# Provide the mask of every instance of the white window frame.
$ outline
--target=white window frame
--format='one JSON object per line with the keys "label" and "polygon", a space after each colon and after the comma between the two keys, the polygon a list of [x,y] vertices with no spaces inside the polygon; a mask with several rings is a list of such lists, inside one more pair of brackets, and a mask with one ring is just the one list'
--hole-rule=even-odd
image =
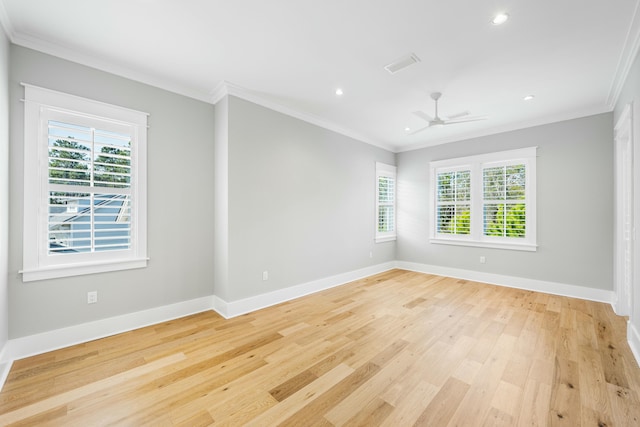
{"label": "white window frame", "polygon": [[[386,242],[396,240],[397,232],[397,209],[396,205],[397,195],[397,191],[396,166],[385,164],[376,161],[375,194],[375,242],[378,243]],[[380,199],[379,194],[379,184],[378,182],[380,177],[392,178],[394,183],[393,202],[387,206],[392,206],[393,210],[393,230],[386,232],[380,232],[378,228],[379,218]]]}
{"label": "white window frame", "polygon": [[[526,148],[430,162],[430,179],[433,187],[430,193],[430,243],[530,251],[537,251],[536,214],[536,165],[537,147]],[[521,238],[492,236],[485,236],[483,229],[483,170],[487,168],[525,164],[525,201],[526,207],[525,236]],[[471,220],[470,233],[465,235],[446,234],[437,232],[437,205],[436,201],[437,185],[437,175],[440,173],[461,170],[471,170]]]}
{"label": "white window frame", "polygon": [[[133,110],[35,86],[24,84],[25,92],[24,146],[24,212],[23,235],[23,268],[20,272],[24,282],[145,267],[147,263],[147,237],[146,220],[147,216],[146,185],[147,165],[146,154],[148,114]],[[48,120],[55,117],[72,117],[76,124],[103,129],[125,129],[131,137],[131,244],[129,249],[86,253],[49,254],[48,229],[48,203],[49,197],[48,178]]]}

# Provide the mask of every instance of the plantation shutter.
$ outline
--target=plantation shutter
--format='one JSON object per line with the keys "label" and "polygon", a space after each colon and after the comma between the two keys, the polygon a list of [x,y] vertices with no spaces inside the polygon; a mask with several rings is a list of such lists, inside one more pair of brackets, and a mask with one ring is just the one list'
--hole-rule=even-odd
{"label": "plantation shutter", "polygon": [[376,162],[376,225],[375,242],[382,242],[396,239],[396,167],[391,165]]}
{"label": "plantation shutter", "polygon": [[131,134],[122,131],[122,126],[110,126],[105,122],[105,128],[113,127],[119,130],[98,129],[84,125],[72,115],[56,112],[47,121],[48,149],[48,254],[79,253],[103,251],[126,250],[131,248],[131,139]]}
{"label": "plantation shutter", "polygon": [[471,171],[466,169],[464,170],[455,170],[436,172],[436,231],[438,234],[461,235],[466,235],[470,234],[471,218]]}
{"label": "plantation shutter", "polygon": [[485,236],[493,236],[515,238],[524,238],[526,234],[526,212],[527,208],[526,193],[526,166],[521,164],[483,168],[483,232]]}

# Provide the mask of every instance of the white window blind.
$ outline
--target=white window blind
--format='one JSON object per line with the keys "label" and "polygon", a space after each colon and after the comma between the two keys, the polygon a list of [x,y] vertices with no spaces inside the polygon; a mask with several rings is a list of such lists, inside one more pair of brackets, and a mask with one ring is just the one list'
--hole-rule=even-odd
{"label": "white window blind", "polygon": [[471,189],[470,182],[471,170],[461,170],[459,171],[451,171],[441,172],[437,174],[437,189],[436,226],[438,234],[443,234],[466,235],[470,234]]}
{"label": "white window blind", "polygon": [[376,213],[377,217],[376,224],[376,242],[382,242],[396,239],[396,167],[380,163],[376,163]]}
{"label": "white window blind", "polygon": [[485,236],[496,236],[523,239],[526,235],[526,208],[527,204],[526,195],[526,164],[521,164],[493,167],[483,169],[483,232]]}
{"label": "white window blind", "polygon": [[431,242],[438,243],[524,250],[536,250],[535,185],[536,147],[431,162],[430,166],[433,189],[431,196],[432,203]]}
{"label": "white window blind", "polygon": [[131,135],[49,120],[48,125],[48,189],[49,193],[48,216],[48,228],[49,254],[61,254],[73,252],[88,252],[131,249]]}

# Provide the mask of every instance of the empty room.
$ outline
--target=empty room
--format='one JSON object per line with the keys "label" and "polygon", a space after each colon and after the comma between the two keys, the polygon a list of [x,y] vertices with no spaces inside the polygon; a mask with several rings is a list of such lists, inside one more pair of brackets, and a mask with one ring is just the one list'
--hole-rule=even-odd
{"label": "empty room", "polygon": [[636,237],[640,213],[640,0],[452,0],[344,1],[0,0],[0,426],[640,426],[640,238]]}

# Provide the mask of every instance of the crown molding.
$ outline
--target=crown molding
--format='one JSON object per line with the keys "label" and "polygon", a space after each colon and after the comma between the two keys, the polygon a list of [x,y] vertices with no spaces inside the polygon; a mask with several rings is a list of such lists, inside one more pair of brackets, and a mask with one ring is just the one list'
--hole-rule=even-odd
{"label": "crown molding", "polygon": [[420,143],[405,145],[399,145],[395,147],[395,153],[407,152],[443,144],[464,141],[509,132],[527,129],[539,126],[562,122],[610,112],[612,111],[605,106],[580,109],[580,110],[562,114],[556,114],[537,119],[502,125],[489,128],[443,138],[431,140]]}
{"label": "crown molding", "polygon": [[334,123],[317,116],[283,105],[267,98],[255,92],[237,85],[228,81],[222,80],[211,92],[210,100],[214,105],[225,96],[231,95],[264,107],[323,128],[343,135],[356,140],[388,151],[395,152],[395,146],[376,140],[370,138],[352,130],[340,126]]}
{"label": "crown molding", "polygon": [[13,35],[11,40],[14,44],[62,59],[92,68],[122,77],[191,98],[209,103],[210,101],[210,94],[203,90],[178,84],[168,79],[159,78],[143,72],[102,59],[92,55],[67,48],[58,44],[27,35],[19,33]]}
{"label": "crown molding", "polygon": [[606,102],[609,109],[613,111],[632,67],[640,49],[640,0],[638,0],[636,6],[621,54]]}
{"label": "crown molding", "polygon": [[13,26],[6,11],[3,0],[0,0],[0,27],[2,27],[9,40],[13,42],[14,36],[15,31]]}

